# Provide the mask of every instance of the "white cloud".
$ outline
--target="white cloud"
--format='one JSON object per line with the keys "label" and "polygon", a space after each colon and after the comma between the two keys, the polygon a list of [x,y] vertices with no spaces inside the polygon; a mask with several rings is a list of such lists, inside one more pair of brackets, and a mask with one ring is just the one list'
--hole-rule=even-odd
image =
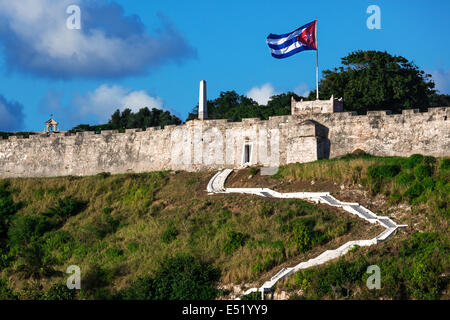
{"label": "white cloud", "polygon": [[101,123],[108,121],[115,110],[119,109],[122,111],[127,108],[131,109],[133,112],[137,112],[142,108],[147,107],[151,110],[153,108],[162,109],[164,102],[162,98],[158,97],[154,97],[150,95],[144,90],[136,91],[116,85],[110,86],[103,84],[92,92],[88,92],[83,96],[79,96],[74,99],[74,105],[79,108],[79,112],[83,116],[90,114],[95,115]]}
{"label": "white cloud", "polygon": [[[125,16],[123,7],[113,1],[99,0],[95,1],[85,0],[0,0],[0,42],[3,46],[7,64],[10,68],[52,78],[63,78],[86,77],[91,78],[118,77],[145,73],[149,69],[171,61],[179,62],[186,58],[193,57],[196,53],[183,36],[164,17],[160,16],[161,27],[152,34],[148,33],[138,15]],[[81,30],[72,30],[66,27],[66,21],[71,16],[66,13],[68,5],[78,5],[81,10]]]}
{"label": "white cloud", "polygon": [[310,94],[308,93],[312,90],[310,90],[308,84],[304,82],[302,82],[294,89],[294,93],[295,93],[300,96],[305,97],[306,97]]}
{"label": "white cloud", "polygon": [[428,71],[432,76],[432,79],[435,83],[435,87],[439,92],[441,94],[450,94],[450,70],[436,69],[438,70]]}
{"label": "white cloud", "polygon": [[251,90],[247,92],[246,96],[252,99],[261,105],[267,105],[268,102],[272,96],[277,94],[274,88],[270,83],[267,83],[260,87],[256,86],[251,89]]}

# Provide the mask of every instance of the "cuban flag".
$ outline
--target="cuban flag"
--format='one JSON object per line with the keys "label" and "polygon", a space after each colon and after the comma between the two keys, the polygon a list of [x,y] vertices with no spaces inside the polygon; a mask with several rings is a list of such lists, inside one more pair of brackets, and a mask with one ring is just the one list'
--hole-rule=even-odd
{"label": "cuban flag", "polygon": [[280,35],[270,34],[267,38],[267,43],[270,48],[272,56],[279,59],[286,58],[304,50],[317,50],[317,35],[316,30],[317,20],[316,20],[301,27],[290,33]]}

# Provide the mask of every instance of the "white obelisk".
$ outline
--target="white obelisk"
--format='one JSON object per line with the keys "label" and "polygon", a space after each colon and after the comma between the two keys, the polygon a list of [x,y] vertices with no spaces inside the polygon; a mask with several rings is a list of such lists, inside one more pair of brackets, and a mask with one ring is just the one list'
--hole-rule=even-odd
{"label": "white obelisk", "polygon": [[207,119],[207,96],[206,81],[204,80],[203,79],[200,83],[199,103],[199,104],[198,112],[199,120],[203,120]]}

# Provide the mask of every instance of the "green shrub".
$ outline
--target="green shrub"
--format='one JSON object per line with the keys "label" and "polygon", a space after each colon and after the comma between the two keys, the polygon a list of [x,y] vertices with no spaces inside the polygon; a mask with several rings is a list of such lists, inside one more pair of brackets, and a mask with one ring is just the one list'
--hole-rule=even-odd
{"label": "green shrub", "polygon": [[401,261],[397,261],[398,264],[405,266],[400,272],[398,276],[405,284],[408,295],[416,299],[438,299],[441,291],[445,288],[445,279],[440,277],[444,270],[444,266],[448,263],[449,249],[448,239],[442,239],[438,233],[415,233],[407,241],[403,241],[399,254]]}
{"label": "green shrub", "polygon": [[34,200],[39,201],[44,199],[45,194],[45,190],[41,188],[40,189],[36,189],[32,190],[32,196]]}
{"label": "green shrub", "polygon": [[109,298],[110,294],[109,294],[108,290],[104,290],[106,286],[110,286],[114,278],[114,274],[112,270],[98,265],[94,264],[84,273],[82,273],[81,285],[81,289],[80,293],[82,297],[87,298],[91,297],[95,299],[104,299]]}
{"label": "green shrub", "polygon": [[297,224],[294,228],[293,230],[293,234],[292,239],[296,246],[299,251],[300,252],[305,252],[311,249],[312,244],[311,233],[311,232],[307,226],[303,224]]}
{"label": "green shrub", "polygon": [[259,171],[259,169],[254,167],[251,167],[249,171],[250,175],[255,176]]}
{"label": "green shrub", "polygon": [[43,250],[48,254],[46,255],[50,255],[55,259],[58,264],[62,264],[66,262],[70,258],[75,247],[75,241],[71,234],[64,230],[60,230],[56,231],[48,232],[43,235],[41,241]]}
{"label": "green shrub", "polygon": [[345,155],[340,158],[340,159],[345,160],[362,159],[366,159],[373,158],[373,156],[360,149],[358,149],[350,153]]}
{"label": "green shrub", "polygon": [[105,179],[111,176],[111,173],[109,172],[100,172],[102,173],[98,173],[97,176],[101,178]]}
{"label": "green shrub", "polygon": [[13,202],[12,197],[12,190],[9,186],[9,182],[7,180],[0,182],[0,240],[6,236],[11,218],[20,208],[21,205]]}
{"label": "green shrub", "polygon": [[389,199],[392,203],[399,203],[402,199],[402,195],[399,193],[395,192],[390,194]]}
{"label": "green shrub", "polygon": [[429,165],[432,166],[436,164],[437,160],[435,157],[431,156],[425,156],[423,160],[424,163]]}
{"label": "green shrub", "polygon": [[108,260],[114,262],[112,263],[117,263],[123,260],[124,258],[124,252],[122,249],[116,248],[110,248],[106,249],[105,253]]}
{"label": "green shrub", "polygon": [[251,269],[252,273],[256,274],[260,274],[260,273],[271,269],[276,266],[277,262],[275,259],[271,258],[267,258],[262,261],[263,262],[260,261],[254,264]]}
{"label": "green shrub", "polygon": [[432,175],[432,169],[430,165],[426,164],[420,164],[416,166],[414,170],[414,173],[417,179],[421,180]]}
{"label": "green shrub", "polygon": [[14,204],[12,199],[12,195],[13,191],[10,187],[8,182],[5,181],[0,183],[0,217],[3,216],[9,216],[15,214],[16,212],[19,208],[19,204]]}
{"label": "green shrub", "polygon": [[164,243],[168,244],[175,240],[179,233],[175,226],[169,226],[161,235],[161,241]]}
{"label": "green shrub", "polygon": [[92,225],[88,226],[88,230],[92,231],[99,239],[103,239],[108,235],[116,232],[120,224],[119,220],[112,217],[111,213],[112,209],[108,208],[104,208],[100,216],[96,216],[93,221]]}
{"label": "green shrub", "polygon": [[422,155],[418,154],[414,154],[409,157],[409,159],[408,157],[404,163],[404,167],[408,169],[412,169],[413,168],[419,164],[422,163],[424,157]]}
{"label": "green shrub", "polygon": [[36,216],[27,216],[19,215],[14,217],[12,221],[8,231],[9,245],[11,248],[24,246],[29,243],[32,238],[37,238],[41,236],[45,233],[51,231],[55,225],[46,217]]}
{"label": "green shrub", "polygon": [[264,266],[262,262],[256,262],[252,267],[251,269],[252,273],[258,274],[264,271]]}
{"label": "green shrub", "polygon": [[224,243],[224,252],[228,254],[232,253],[244,245],[246,240],[248,236],[240,232],[232,231],[230,231],[227,236]]}
{"label": "green shrub", "polygon": [[304,296],[309,299],[319,299],[326,296],[337,298],[350,295],[352,287],[356,285],[360,285],[368,265],[366,258],[360,257],[354,261],[349,262],[341,258],[337,262],[321,267],[303,270],[300,271],[296,274],[295,279],[296,284],[299,285],[304,292]]}
{"label": "green shrub", "polygon": [[[151,180],[145,184],[136,185],[130,188],[127,193],[123,198],[123,202],[127,204],[134,204],[144,200],[146,200],[143,202],[149,205],[153,202],[154,198],[154,193],[160,185],[160,180],[155,173],[151,174],[155,176],[155,179]],[[135,174],[129,176],[138,178],[140,176]]]}
{"label": "green shrub", "polygon": [[51,286],[49,290],[45,293],[43,298],[46,300],[51,300],[55,301],[60,300],[74,300],[76,296],[76,292],[75,290],[71,290],[67,288],[67,285],[63,284],[55,284]]}
{"label": "green shrub", "polygon": [[390,178],[394,177],[401,172],[401,168],[399,165],[395,165],[383,164],[385,165],[380,165],[372,166],[368,168],[367,174],[370,179],[374,181],[379,180],[385,178]]}
{"label": "green shrub", "polygon": [[127,244],[127,248],[130,252],[134,252],[138,250],[139,246],[139,244],[135,242],[130,242],[128,243]]}
{"label": "green shrub", "polygon": [[50,208],[45,212],[43,214],[50,217],[56,216],[62,219],[66,219],[77,214],[82,211],[86,207],[86,203],[70,197],[67,197],[63,199],[59,199],[56,205]]}
{"label": "green shrub", "polygon": [[259,211],[259,215],[262,217],[267,216],[265,217],[271,216],[274,212],[274,207],[269,204],[263,203]]}
{"label": "green shrub", "polygon": [[450,169],[450,158],[445,158],[441,161],[440,168],[441,170],[446,171]]}
{"label": "green shrub", "polygon": [[17,296],[14,292],[14,291],[10,289],[9,284],[9,282],[7,278],[2,278],[4,279],[0,279],[0,300],[17,300]]}
{"label": "green shrub", "polygon": [[198,179],[196,178],[190,178],[192,179],[188,179],[186,182],[187,185],[190,186],[191,186],[197,183],[198,181]]}
{"label": "green shrub", "polygon": [[200,261],[192,256],[175,256],[177,257],[165,259],[160,265],[154,276],[148,276],[142,277],[132,283],[130,287],[122,290],[116,295],[116,299],[135,300],[209,300],[213,299],[217,296],[218,292],[216,285],[220,275],[218,271],[208,264]]}
{"label": "green shrub", "polygon": [[[398,249],[390,255],[384,255],[377,251],[359,256],[355,259],[348,261],[344,257],[337,261],[327,265],[309,269],[301,270],[294,275],[295,282],[304,292],[303,298],[314,299],[350,297],[354,299],[376,299],[382,297],[390,297],[396,299],[438,299],[446,286],[445,278],[441,277],[448,263],[448,257],[450,253],[448,239],[443,239],[439,233],[416,233],[399,243]],[[366,281],[369,276],[366,272],[369,265],[379,265],[382,275],[381,290],[367,290]]]}
{"label": "green shrub", "polygon": [[55,272],[53,265],[57,262],[50,255],[49,257],[38,241],[33,239],[30,243],[23,247],[17,254],[18,265],[17,270],[21,273],[27,278],[34,277],[32,278],[38,279],[42,277],[47,277],[52,276]]}
{"label": "green shrub", "polygon": [[239,298],[242,300],[250,300],[252,301],[261,300],[261,293],[259,292],[253,292],[247,295],[243,295]]}
{"label": "green shrub", "polygon": [[410,201],[410,202],[414,199],[420,196],[424,190],[425,190],[423,185],[420,182],[416,181],[415,181],[412,186],[407,189],[404,193],[403,196],[409,199]]}
{"label": "green shrub", "polygon": [[402,185],[407,185],[414,181],[414,175],[411,174],[405,171],[401,171],[395,178],[395,182]]}
{"label": "green shrub", "polygon": [[435,186],[435,182],[433,178],[431,177],[425,177],[421,182],[421,183],[426,191],[427,190],[431,191],[433,190]]}

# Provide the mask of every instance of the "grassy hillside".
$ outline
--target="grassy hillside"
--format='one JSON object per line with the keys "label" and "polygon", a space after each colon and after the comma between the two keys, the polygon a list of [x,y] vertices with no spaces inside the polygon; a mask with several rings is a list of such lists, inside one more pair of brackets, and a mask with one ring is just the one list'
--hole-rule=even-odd
{"label": "grassy hillside", "polygon": [[[341,159],[318,161],[313,163],[290,165],[281,168],[276,177],[286,184],[275,184],[282,190],[329,190],[340,199],[350,200],[355,199],[366,206],[384,215],[389,215],[398,221],[410,225],[405,231],[399,231],[395,237],[384,243],[374,247],[356,250],[334,263],[302,271],[284,281],[278,286],[293,293],[292,298],[320,299],[327,298],[350,298],[365,299],[369,298],[418,299],[446,299],[450,297],[449,287],[450,265],[449,228],[450,158],[440,159],[415,155],[408,158],[395,157],[379,158],[363,154],[346,156]],[[382,285],[381,290],[368,290],[366,286],[367,275],[366,270],[369,265],[376,265],[380,267]],[[266,179],[268,183],[273,183],[273,179]]]}
{"label": "grassy hillside", "polygon": [[[102,174],[90,177],[71,177],[36,179],[9,179],[0,181],[0,298],[23,299],[213,299],[227,294],[226,290],[215,289],[227,285],[259,285],[283,266],[299,263],[353,239],[369,239],[382,231],[381,227],[371,225],[341,210],[322,205],[318,206],[297,200],[278,200],[239,195],[206,195],[206,184],[214,173],[155,172],[143,174],[114,175]],[[330,191],[341,200],[357,201],[378,212],[412,226],[384,244],[371,248],[359,248],[342,260],[296,274],[279,285],[277,290],[286,290],[292,297],[315,298],[361,297],[366,298],[448,298],[449,248],[448,222],[449,160],[415,156],[408,158],[371,158],[367,154],[339,159],[282,167],[276,177],[261,177],[255,168],[239,172],[230,177],[229,186],[263,185],[286,191]],[[375,263],[382,267],[383,290],[371,293],[364,287],[367,266]],[[66,268],[71,265],[80,266],[82,274],[81,290],[75,294],[64,287],[67,279]]]}

